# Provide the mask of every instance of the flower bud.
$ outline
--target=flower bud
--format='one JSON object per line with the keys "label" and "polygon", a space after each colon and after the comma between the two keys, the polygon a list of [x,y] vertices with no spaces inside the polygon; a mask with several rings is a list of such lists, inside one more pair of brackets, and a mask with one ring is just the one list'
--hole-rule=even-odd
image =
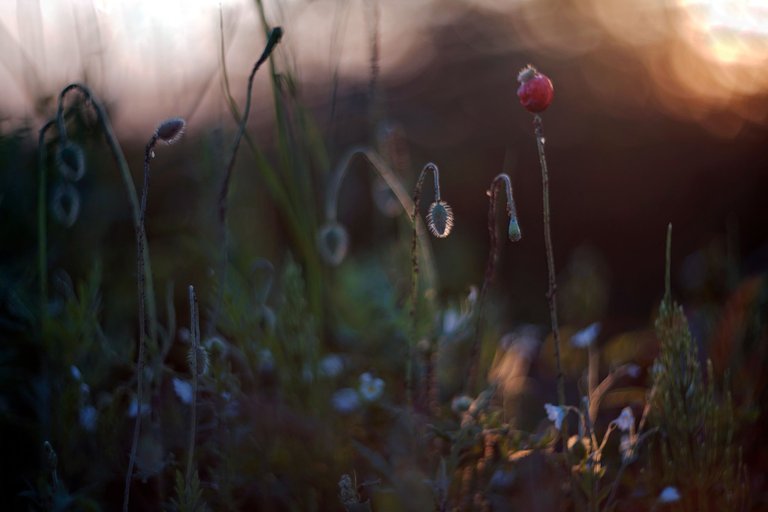
{"label": "flower bud", "polygon": [[349,237],[345,228],[337,222],[329,222],[320,228],[317,237],[318,246],[321,257],[329,264],[335,266],[339,265],[346,255],[349,247]]}
{"label": "flower bud", "polygon": [[444,238],[450,234],[454,224],[454,218],[452,210],[449,204],[441,200],[433,203],[430,207],[427,216],[427,225],[430,231],[435,237]]}
{"label": "flower bud", "polygon": [[76,182],[80,180],[85,175],[85,161],[83,151],[77,144],[70,142],[65,142],[59,146],[56,157],[57,168],[62,176],[69,181]]}
{"label": "flower bud", "polygon": [[538,72],[532,65],[528,65],[519,72],[518,77],[518,81],[520,85],[517,92],[521,105],[530,112],[537,113],[544,111],[550,104],[553,98],[553,87],[552,83],[548,77]]}
{"label": "flower bud", "polygon": [[179,117],[171,118],[164,121],[157,127],[155,134],[158,140],[162,141],[169,145],[175,143],[183,136],[186,125],[185,120]]}

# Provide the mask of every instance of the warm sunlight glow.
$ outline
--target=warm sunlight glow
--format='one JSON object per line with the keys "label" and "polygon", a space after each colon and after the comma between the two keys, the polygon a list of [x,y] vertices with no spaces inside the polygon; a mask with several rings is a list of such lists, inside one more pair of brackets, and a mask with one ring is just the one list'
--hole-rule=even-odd
{"label": "warm sunlight glow", "polygon": [[688,35],[694,47],[706,57],[720,63],[729,64],[762,65],[768,58],[768,0],[678,0],[687,16]]}

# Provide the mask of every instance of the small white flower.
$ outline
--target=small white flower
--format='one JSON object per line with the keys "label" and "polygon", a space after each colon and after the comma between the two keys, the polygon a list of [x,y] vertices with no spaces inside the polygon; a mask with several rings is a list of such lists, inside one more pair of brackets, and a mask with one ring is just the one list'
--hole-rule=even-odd
{"label": "small white flower", "polygon": [[384,382],[382,379],[373,377],[370,373],[366,372],[360,376],[360,380],[359,391],[364,400],[371,402],[375,401],[382,395],[384,387]]}
{"label": "small white flower", "polygon": [[565,410],[561,407],[546,403],[544,406],[549,420],[553,422],[556,428],[556,429],[560,430],[565,416]]}
{"label": "small white flower", "polygon": [[571,337],[570,341],[573,346],[580,348],[585,348],[591,345],[595,341],[601,330],[601,323],[596,322],[577,332]]}
{"label": "small white flower", "polygon": [[343,370],[343,362],[341,356],[334,354],[329,354],[319,361],[319,370],[320,374],[326,377],[331,378],[337,377]]}
{"label": "small white flower", "polygon": [[175,392],[183,404],[190,404],[192,400],[192,394],[193,392],[191,383],[187,381],[174,377],[172,381]]}
{"label": "small white flower", "polygon": [[79,420],[80,424],[85,430],[90,432],[94,431],[96,427],[97,415],[97,411],[94,406],[88,405],[80,408],[79,415]]}
{"label": "small white flower", "polygon": [[668,486],[663,489],[658,498],[659,503],[671,503],[679,501],[681,497],[678,490],[672,486]]}
{"label": "small white flower", "polygon": [[73,365],[71,365],[70,370],[70,372],[72,376],[75,380],[80,381],[82,380],[82,375],[80,371],[77,366]]}
{"label": "small white flower", "polygon": [[360,405],[360,400],[358,392],[352,388],[343,388],[336,391],[333,395],[331,401],[334,408],[341,413],[350,413],[357,409]]}
{"label": "small white flower", "polygon": [[622,410],[618,418],[614,422],[617,427],[622,431],[625,432],[629,431],[634,425],[635,419],[632,411],[630,407],[626,407],[622,409]]}
{"label": "small white flower", "polygon": [[459,312],[454,309],[450,309],[444,312],[443,318],[443,322],[442,328],[443,334],[447,335],[451,334],[457,330],[461,324],[463,319]]}

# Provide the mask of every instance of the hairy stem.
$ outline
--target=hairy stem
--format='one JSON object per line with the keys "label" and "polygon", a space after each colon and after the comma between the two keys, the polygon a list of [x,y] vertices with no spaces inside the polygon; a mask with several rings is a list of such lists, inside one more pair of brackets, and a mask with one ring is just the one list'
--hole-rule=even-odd
{"label": "hairy stem", "polygon": [[254,79],[257,71],[268,58],[280,40],[283,32],[280,27],[275,27],[270,33],[265,47],[261,55],[254,65],[249,76],[246,95],[246,101],[242,116],[239,123],[228,162],[225,169],[225,173],[218,199],[218,214],[221,248],[222,252],[219,272],[220,285],[210,324],[215,327],[218,320],[223,299],[224,288],[226,284],[226,277],[229,247],[229,240],[227,228],[228,197],[231,179],[239,146],[245,132],[251,106],[251,99]]}
{"label": "hairy stem", "polygon": [[439,169],[434,163],[430,162],[424,166],[419,175],[415,187],[411,220],[412,226],[411,259],[412,274],[411,279],[411,307],[410,311],[411,335],[409,339],[409,348],[406,366],[406,395],[408,407],[412,407],[413,381],[413,360],[416,343],[417,331],[416,312],[418,301],[418,281],[419,273],[418,250],[418,226],[421,192],[424,180],[428,172],[432,170],[434,181],[434,194],[436,203],[440,201]]}
{"label": "hairy stem", "polygon": [[144,179],[139,214],[139,223],[136,231],[137,251],[137,284],[138,306],[139,340],[137,363],[137,408],[128,467],[125,482],[123,508],[123,512],[127,512],[130,498],[130,487],[137,451],[140,433],[142,413],[143,397],[144,356],[146,339],[145,326],[145,301],[146,297],[145,288],[144,242],[146,238],[145,219],[150,173],[150,161],[153,155],[153,149],[157,141],[157,136],[155,133],[145,147],[144,168]]}
{"label": "hairy stem", "polygon": [[550,224],[549,178],[545,154],[545,142],[542,119],[539,115],[534,115],[534,121],[535,135],[539,157],[542,176],[543,194],[543,210],[545,243],[548,272],[548,286],[547,297],[550,313],[551,325],[554,343],[557,375],[557,389],[559,405],[563,406],[565,402],[565,396],[564,379],[561,362],[560,347],[560,339],[557,312],[556,293],[556,273],[553,252]]}
{"label": "hairy stem", "polygon": [[[470,350],[468,376],[465,382],[465,392],[471,395],[477,376],[481,344],[484,308],[489,287],[494,279],[499,256],[499,247],[496,222],[497,214],[496,205],[499,185],[503,184],[506,195],[506,213],[511,222],[516,220],[516,211],[510,178],[507,174],[501,173],[494,178],[487,193],[489,200],[488,220],[487,224],[490,242],[490,248],[485,270],[483,282],[480,292],[476,312],[474,329],[475,333]],[[513,238],[511,231],[509,235],[512,241],[519,241],[519,233]]]}

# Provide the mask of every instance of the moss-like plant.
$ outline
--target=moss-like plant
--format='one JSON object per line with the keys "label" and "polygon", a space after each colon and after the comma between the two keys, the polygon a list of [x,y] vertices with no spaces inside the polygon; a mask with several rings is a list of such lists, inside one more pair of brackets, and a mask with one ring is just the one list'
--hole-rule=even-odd
{"label": "moss-like plant", "polygon": [[684,510],[740,510],[745,504],[746,493],[740,450],[734,444],[733,439],[736,426],[730,394],[727,390],[721,398],[716,395],[712,367],[709,361],[707,373],[702,371],[698,349],[692,337],[684,311],[672,298],[670,281],[671,237],[672,227],[670,223],[667,233],[665,291],[655,326],[662,347],[653,369],[653,385],[650,396],[652,420],[661,430],[663,438],[660,444],[661,458],[660,463],[663,483],[676,486],[681,492],[681,505]]}

